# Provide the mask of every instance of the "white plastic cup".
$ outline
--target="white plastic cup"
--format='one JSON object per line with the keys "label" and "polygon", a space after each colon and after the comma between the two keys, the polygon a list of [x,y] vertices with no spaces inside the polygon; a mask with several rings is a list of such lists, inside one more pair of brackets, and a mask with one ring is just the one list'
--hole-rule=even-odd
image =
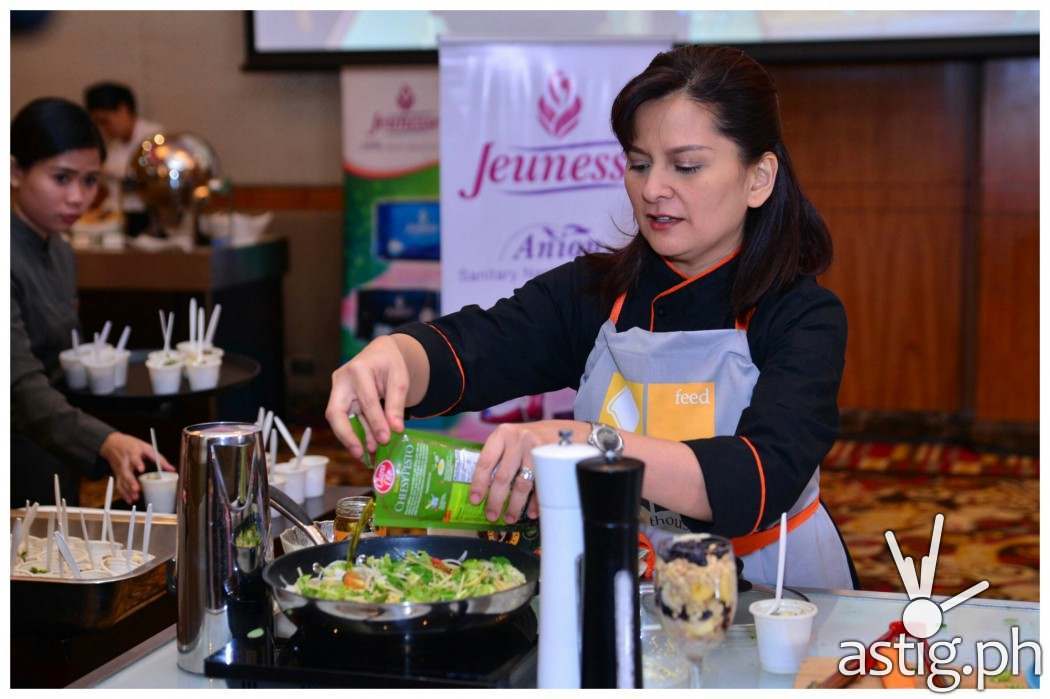
{"label": "white plastic cup", "polygon": [[170,356],[166,359],[162,357],[147,360],[146,366],[150,376],[153,392],[158,395],[164,395],[177,393],[180,387],[183,363],[181,359]]}
{"label": "white plastic cup", "polygon": [[753,602],[748,608],[754,618],[761,666],[767,672],[781,674],[792,674],[797,673],[803,659],[807,654],[813,622],[818,610],[813,603],[792,599],[782,599],[775,616],[771,616],[769,612],[776,604],[776,599],[764,599]]}
{"label": "white plastic cup", "polygon": [[181,354],[175,350],[166,350],[160,349],[148,353],[147,358],[147,362],[161,362],[167,359],[181,360],[183,358]]}
{"label": "white plastic cup", "polygon": [[95,356],[89,355],[81,356],[80,361],[86,370],[91,392],[96,395],[103,395],[112,393],[115,389],[117,359],[113,352],[101,353]]}
{"label": "white plastic cup", "polygon": [[176,494],[178,489],[178,476],[177,472],[161,471],[150,471],[140,475],[138,479],[143,490],[143,494],[147,507],[152,503],[154,513],[175,513]]}
{"label": "white plastic cup", "polygon": [[[196,348],[196,343],[188,341],[179,342],[176,346],[176,350],[188,361],[196,357],[197,353]],[[202,353],[204,357],[215,357],[221,359],[225,351],[208,343],[204,343]]]}
{"label": "white plastic cup", "polygon": [[325,489],[325,481],[327,466],[329,462],[329,458],[321,455],[307,455],[302,458],[301,463],[302,468],[306,469],[305,494],[307,498],[323,496]]}
{"label": "white plastic cup", "polygon": [[112,543],[104,540],[95,540],[94,539],[85,543],[85,550],[90,549],[96,561],[101,561],[104,556],[111,555],[112,550],[123,550],[124,544],[117,542]]}
{"label": "white plastic cup", "polygon": [[[97,350],[93,342],[87,342],[79,345],[77,350],[81,357],[90,355]],[[108,343],[101,343],[97,349],[98,354],[103,354],[112,353],[115,349],[113,345]]]}
{"label": "white plastic cup", "polygon": [[130,350],[114,350],[114,355],[116,360],[115,369],[115,387],[120,388],[125,387],[127,380],[127,373],[130,356]]}
{"label": "white plastic cup", "polygon": [[102,559],[101,566],[104,571],[110,575],[117,576],[126,574],[148,561],[146,557],[142,552],[133,549],[130,556],[131,562],[130,568],[125,553],[121,552],[114,556],[107,556]]}
{"label": "white plastic cup", "polygon": [[67,386],[72,389],[85,389],[88,385],[88,380],[87,371],[80,360],[80,354],[75,349],[69,349],[60,353],[59,358],[64,374]]}
{"label": "white plastic cup", "polygon": [[307,469],[301,467],[296,469],[294,461],[278,463],[274,468],[273,472],[282,476],[285,478],[285,483],[282,489],[291,499],[297,503],[304,503],[306,498],[305,491],[305,486]]}
{"label": "white plastic cup", "polygon": [[[286,477],[281,474],[271,473],[268,477],[268,483],[270,487],[275,487],[280,489],[284,492],[286,492]],[[270,510],[270,514],[271,518],[281,516],[281,513],[271,507]]]}
{"label": "white plastic cup", "polygon": [[187,360],[184,367],[191,389],[195,391],[214,389],[218,384],[222,360],[216,357],[209,357],[205,356],[200,362]]}

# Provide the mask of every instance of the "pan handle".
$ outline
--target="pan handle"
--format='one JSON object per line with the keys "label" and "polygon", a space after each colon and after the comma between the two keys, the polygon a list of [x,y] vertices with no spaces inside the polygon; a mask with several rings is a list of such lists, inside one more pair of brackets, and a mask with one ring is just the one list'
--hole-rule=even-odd
{"label": "pan handle", "polygon": [[271,505],[294,525],[306,534],[315,545],[330,543],[305,510],[280,489],[269,485],[269,500]]}

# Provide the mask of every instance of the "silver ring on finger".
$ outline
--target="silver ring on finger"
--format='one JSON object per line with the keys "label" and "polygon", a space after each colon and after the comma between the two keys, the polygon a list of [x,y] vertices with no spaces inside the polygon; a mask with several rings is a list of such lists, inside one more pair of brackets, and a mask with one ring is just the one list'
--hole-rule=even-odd
{"label": "silver ring on finger", "polygon": [[533,481],[535,475],[532,468],[524,466],[518,471],[517,477],[523,481],[528,482]]}

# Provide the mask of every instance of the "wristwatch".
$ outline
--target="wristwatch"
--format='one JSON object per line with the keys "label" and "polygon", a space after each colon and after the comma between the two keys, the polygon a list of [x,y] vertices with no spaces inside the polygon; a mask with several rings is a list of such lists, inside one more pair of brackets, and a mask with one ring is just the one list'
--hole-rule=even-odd
{"label": "wristwatch", "polygon": [[617,430],[610,426],[599,422],[590,422],[591,430],[586,442],[596,448],[604,455],[612,451],[615,456],[622,455],[624,444],[623,438]]}

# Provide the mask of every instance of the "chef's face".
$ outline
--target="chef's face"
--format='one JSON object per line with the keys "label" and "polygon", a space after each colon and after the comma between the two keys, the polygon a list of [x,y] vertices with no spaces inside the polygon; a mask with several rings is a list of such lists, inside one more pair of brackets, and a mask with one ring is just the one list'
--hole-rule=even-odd
{"label": "chef's face", "polygon": [[37,162],[27,169],[22,169],[12,160],[11,179],[13,202],[16,211],[37,233],[46,236],[67,231],[73,224],[89,207],[97,192],[101,166],[99,150],[95,148],[85,148],[66,152]]}
{"label": "chef's face", "polygon": [[124,104],[120,104],[114,109],[95,109],[90,111],[90,115],[107,141],[115,140],[128,141],[131,137],[134,127],[136,118],[134,113]]}
{"label": "chef's face", "polygon": [[738,145],[719,132],[708,109],[679,92],[641,104],[636,112],[634,126],[635,139],[627,153],[628,169],[625,175],[625,185],[641,233],[653,249],[686,275],[693,276],[728,256],[741,245],[747,208],[760,206],[768,198],[776,172],[776,158],[769,152],[751,167],[742,162]]}

